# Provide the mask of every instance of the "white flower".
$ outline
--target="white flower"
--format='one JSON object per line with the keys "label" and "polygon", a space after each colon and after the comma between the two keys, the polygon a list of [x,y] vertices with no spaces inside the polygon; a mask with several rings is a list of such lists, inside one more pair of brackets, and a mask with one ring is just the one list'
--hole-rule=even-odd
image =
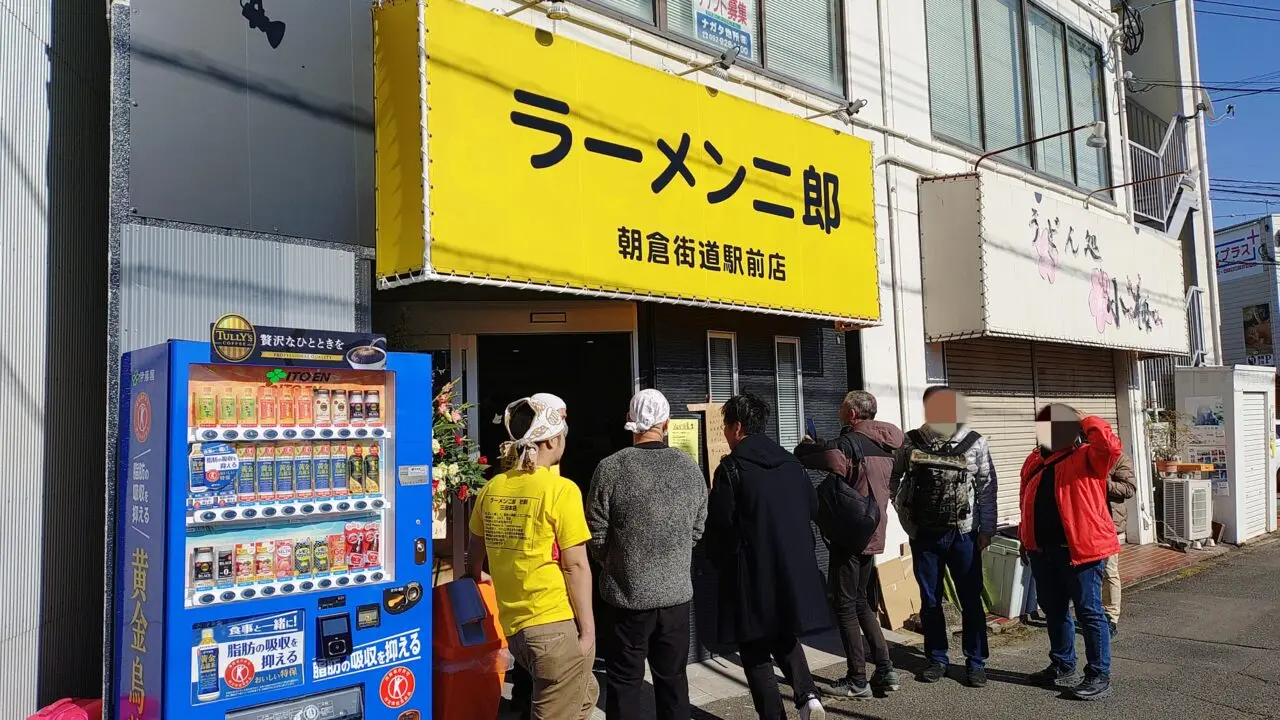
{"label": "white flower", "polygon": [[447,477],[457,477],[459,474],[459,467],[457,463],[452,463],[447,466]]}
{"label": "white flower", "polygon": [[441,445],[438,439],[433,438],[432,443],[432,451],[434,455],[438,455],[441,453],[442,449]]}
{"label": "white flower", "polygon": [[440,482],[446,479],[445,468],[437,465],[432,467],[432,476],[433,482]]}

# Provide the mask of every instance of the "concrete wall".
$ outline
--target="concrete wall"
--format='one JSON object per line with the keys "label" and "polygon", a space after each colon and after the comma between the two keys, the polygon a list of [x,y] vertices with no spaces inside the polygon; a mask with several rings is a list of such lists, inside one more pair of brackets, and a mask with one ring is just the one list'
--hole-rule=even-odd
{"label": "concrete wall", "polygon": [[15,0],[0,15],[0,181],[0,419],[6,471],[1,474],[0,538],[7,550],[0,558],[0,585],[5,599],[0,614],[0,655],[8,659],[0,683],[0,717],[21,718],[60,696],[95,696],[100,686],[99,637],[103,600],[94,590],[101,582],[105,365],[108,45],[104,12],[63,1]]}

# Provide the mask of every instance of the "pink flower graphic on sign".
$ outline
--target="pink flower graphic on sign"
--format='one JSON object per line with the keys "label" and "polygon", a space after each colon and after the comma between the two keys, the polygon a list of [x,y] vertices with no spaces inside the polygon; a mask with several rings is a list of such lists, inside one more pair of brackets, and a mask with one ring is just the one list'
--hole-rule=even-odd
{"label": "pink flower graphic on sign", "polygon": [[1113,320],[1110,309],[1110,289],[1111,281],[1106,272],[1100,269],[1094,269],[1091,275],[1091,287],[1089,297],[1089,308],[1095,320],[1098,332],[1103,333],[1108,325],[1112,324]]}
{"label": "pink flower graphic on sign", "polygon": [[1052,227],[1047,224],[1037,230],[1035,240],[1033,244],[1037,251],[1039,259],[1038,266],[1040,276],[1053,284],[1056,279],[1056,272],[1058,265],[1058,250],[1052,238],[1053,232]]}

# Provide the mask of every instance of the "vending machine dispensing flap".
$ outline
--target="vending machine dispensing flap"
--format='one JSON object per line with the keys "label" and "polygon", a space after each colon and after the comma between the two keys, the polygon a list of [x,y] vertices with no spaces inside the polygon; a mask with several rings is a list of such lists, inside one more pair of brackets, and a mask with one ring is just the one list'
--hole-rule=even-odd
{"label": "vending machine dispensing flap", "polygon": [[468,647],[484,643],[488,640],[483,623],[487,617],[487,608],[474,580],[470,578],[464,578],[447,584],[448,595],[461,646]]}
{"label": "vending machine dispensing flap", "polygon": [[270,704],[226,712],[224,720],[365,720],[363,694],[360,687],[356,686],[299,698],[294,698]]}

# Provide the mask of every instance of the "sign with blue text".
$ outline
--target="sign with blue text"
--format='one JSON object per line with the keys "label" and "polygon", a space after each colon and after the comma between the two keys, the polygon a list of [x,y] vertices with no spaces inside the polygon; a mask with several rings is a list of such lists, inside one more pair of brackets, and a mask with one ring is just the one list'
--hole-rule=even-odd
{"label": "sign with blue text", "polygon": [[263,692],[302,685],[304,681],[303,665],[305,635],[303,610],[295,610],[274,614],[208,623],[193,627],[191,666],[191,682],[192,704],[200,704],[231,699]]}

